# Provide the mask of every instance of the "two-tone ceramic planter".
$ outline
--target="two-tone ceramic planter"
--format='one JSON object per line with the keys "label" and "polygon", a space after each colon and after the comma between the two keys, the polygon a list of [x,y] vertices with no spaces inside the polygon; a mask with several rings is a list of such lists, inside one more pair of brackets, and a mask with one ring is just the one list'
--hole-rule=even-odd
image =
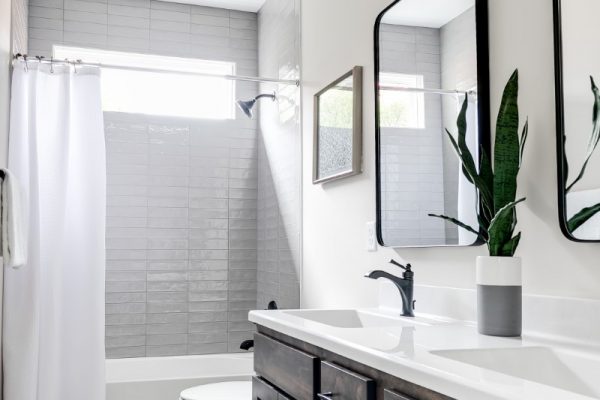
{"label": "two-tone ceramic planter", "polygon": [[514,337],[520,336],[522,331],[522,282],[521,259],[516,257],[496,257],[482,256],[477,258],[476,267],[478,332],[482,334],[495,336]]}

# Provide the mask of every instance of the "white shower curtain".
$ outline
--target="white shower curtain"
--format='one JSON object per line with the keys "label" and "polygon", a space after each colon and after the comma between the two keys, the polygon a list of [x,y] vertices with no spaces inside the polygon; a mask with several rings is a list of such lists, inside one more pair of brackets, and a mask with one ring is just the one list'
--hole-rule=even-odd
{"label": "white shower curtain", "polygon": [[29,62],[27,70],[23,61],[14,67],[11,106],[11,122],[9,144],[9,167],[22,186],[28,237],[28,263],[18,269],[6,268],[4,287],[4,400],[105,400],[104,314],[105,206],[105,149],[100,90],[100,71],[96,68],[78,66],[75,72],[72,67]]}

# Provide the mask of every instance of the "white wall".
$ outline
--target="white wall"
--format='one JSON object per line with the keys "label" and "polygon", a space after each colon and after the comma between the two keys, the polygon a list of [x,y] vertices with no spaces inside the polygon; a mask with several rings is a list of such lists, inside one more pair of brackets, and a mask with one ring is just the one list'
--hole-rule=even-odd
{"label": "white wall", "polygon": [[[375,158],[373,72],[373,25],[377,15],[391,0],[303,0],[302,9],[303,107],[304,230],[303,307],[367,306],[376,305],[377,285],[361,276],[372,267],[383,267],[390,257],[404,258],[414,264],[417,283],[468,288],[474,287],[474,257],[485,254],[485,248],[381,249],[375,253],[365,251],[365,222],[375,220]],[[518,255],[523,257],[525,291],[532,294],[600,298],[600,245],[570,243],[559,231],[557,212],[553,66],[552,3],[546,0],[490,0],[490,42],[492,109],[495,118],[504,84],[515,67],[519,67],[521,79],[520,109],[530,117],[530,136],[520,183],[520,193],[528,195],[528,204],[519,208],[520,226],[525,232]],[[311,184],[312,152],[312,95],[354,64],[365,66],[364,107],[364,171],[361,175],[324,186]]]}

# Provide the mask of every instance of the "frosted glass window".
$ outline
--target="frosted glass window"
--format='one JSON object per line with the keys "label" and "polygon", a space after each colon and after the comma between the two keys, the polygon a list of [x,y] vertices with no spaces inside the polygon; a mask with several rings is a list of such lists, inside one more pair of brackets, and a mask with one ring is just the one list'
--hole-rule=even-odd
{"label": "frosted glass window", "polygon": [[[209,119],[235,119],[235,81],[220,78],[198,76],[185,73],[193,72],[223,75],[235,75],[235,63],[229,62],[152,55],[60,46],[54,46],[54,55],[55,59],[81,59],[87,62],[117,66],[102,69],[102,102],[104,111]],[[160,72],[135,70],[145,68],[160,69]]]}
{"label": "frosted glass window", "polygon": [[380,125],[384,128],[402,128],[425,129],[425,101],[423,92],[414,92],[402,90],[404,88],[423,88],[423,75],[416,75],[393,73],[380,73]]}

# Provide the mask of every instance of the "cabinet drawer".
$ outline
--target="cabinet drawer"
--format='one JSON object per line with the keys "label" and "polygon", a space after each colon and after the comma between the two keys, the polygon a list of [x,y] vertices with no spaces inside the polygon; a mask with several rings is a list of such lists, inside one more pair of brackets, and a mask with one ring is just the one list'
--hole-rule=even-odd
{"label": "cabinet drawer", "polygon": [[387,389],[385,390],[384,391],[384,400],[415,400],[411,397],[405,396],[406,395],[401,395]]}
{"label": "cabinet drawer", "polygon": [[273,387],[261,379],[257,377],[252,377],[252,400],[278,400],[278,396],[279,394],[277,390]]}
{"label": "cabinet drawer", "polygon": [[260,375],[296,400],[313,400],[319,388],[319,358],[298,350],[264,335],[257,333],[254,336],[254,368],[256,373]]}
{"label": "cabinet drawer", "polygon": [[374,380],[361,375],[328,362],[321,362],[321,393],[320,398],[325,399],[329,398],[337,400],[375,400],[376,396],[376,384]]}

